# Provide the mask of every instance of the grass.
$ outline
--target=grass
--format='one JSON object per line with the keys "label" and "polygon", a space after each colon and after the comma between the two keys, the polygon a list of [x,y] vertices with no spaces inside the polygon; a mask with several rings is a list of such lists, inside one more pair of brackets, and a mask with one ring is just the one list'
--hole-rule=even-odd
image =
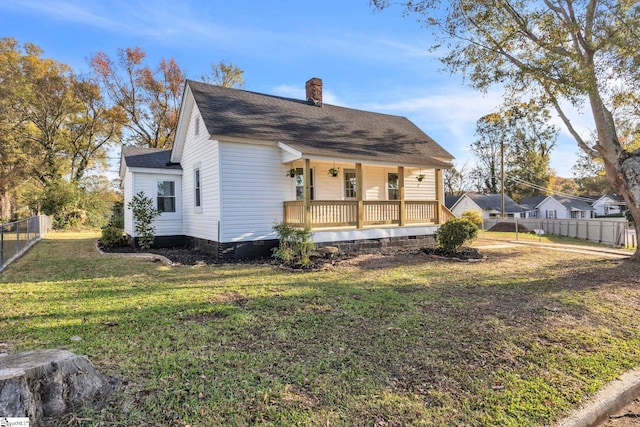
{"label": "grass", "polygon": [[[39,348],[66,348],[89,357],[102,372],[118,378],[120,387],[103,408],[75,413],[87,425],[192,425],[322,425],[547,426],[622,372],[640,364],[640,267],[632,263],[579,254],[526,247],[486,250],[488,262],[468,264],[431,260],[419,254],[359,257],[327,271],[294,275],[265,265],[174,267],[125,258],[100,257],[93,250],[96,234],[53,233],[0,275],[0,350],[15,352]],[[60,419],[60,426],[76,419]],[[82,341],[69,341],[76,334]]]}
{"label": "grass", "polygon": [[[604,244],[592,241],[565,236],[547,234],[545,235],[539,236],[532,233],[524,233],[506,232],[497,232],[493,231],[479,230],[478,238],[482,244],[484,240],[495,240],[518,241],[544,243],[564,244],[586,246],[606,248],[612,249],[611,245]],[[635,248],[614,248],[621,250],[627,250],[631,253],[635,252]]]}

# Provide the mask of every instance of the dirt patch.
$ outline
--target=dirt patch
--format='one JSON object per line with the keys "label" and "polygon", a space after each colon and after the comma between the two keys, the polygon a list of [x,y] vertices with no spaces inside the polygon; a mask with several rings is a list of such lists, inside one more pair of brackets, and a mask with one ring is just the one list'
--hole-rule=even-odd
{"label": "dirt patch", "polygon": [[[492,227],[487,231],[506,232],[516,232],[516,227],[515,223],[507,222],[499,222]],[[518,224],[518,232],[527,233],[532,231],[523,225]]]}

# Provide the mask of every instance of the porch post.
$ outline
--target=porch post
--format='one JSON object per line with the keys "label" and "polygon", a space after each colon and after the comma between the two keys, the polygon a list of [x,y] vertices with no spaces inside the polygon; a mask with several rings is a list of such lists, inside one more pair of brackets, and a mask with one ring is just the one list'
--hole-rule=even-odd
{"label": "porch post", "polygon": [[356,189],[357,211],[357,228],[359,229],[363,228],[364,222],[364,215],[363,192],[363,182],[362,163],[356,163]]}
{"label": "porch post", "polygon": [[405,196],[405,186],[404,167],[400,166],[398,168],[398,196],[400,201],[399,208],[399,226],[404,226],[406,217]]}
{"label": "porch post", "polygon": [[442,216],[441,212],[441,208],[443,201],[442,187],[443,183],[442,169],[435,169],[435,184],[436,200],[437,204],[436,209],[436,224],[441,224],[441,220]]}
{"label": "porch post", "polygon": [[304,211],[304,228],[311,228],[311,199],[310,176],[310,159],[305,159],[303,171],[303,181],[304,185],[303,189]]}

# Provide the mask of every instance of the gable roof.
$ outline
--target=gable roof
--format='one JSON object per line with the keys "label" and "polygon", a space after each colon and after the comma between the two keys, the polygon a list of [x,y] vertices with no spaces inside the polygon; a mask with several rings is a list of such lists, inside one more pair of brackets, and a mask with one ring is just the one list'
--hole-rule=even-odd
{"label": "gable roof", "polygon": [[530,197],[525,197],[520,201],[520,205],[527,210],[532,210],[534,209],[548,197],[546,196],[528,196]]}
{"label": "gable roof", "polygon": [[132,168],[144,168],[167,169],[181,169],[180,164],[171,163],[170,161],[171,149],[156,149],[143,147],[129,146],[124,146],[122,149],[122,158],[126,166]]}
{"label": "gable roof", "polygon": [[274,96],[187,80],[185,90],[189,89],[196,103],[207,131],[212,136],[223,136],[271,141],[283,144],[298,152],[305,158],[328,158],[357,159],[402,165],[418,165],[449,168],[454,157],[405,117],[390,115],[340,107],[324,103],[319,107],[302,100]]}
{"label": "gable roof", "polygon": [[566,208],[573,211],[594,211],[593,207],[588,203],[581,200],[576,200],[578,199],[562,196],[554,195],[547,197],[555,200]]}
{"label": "gable roof", "polygon": [[[501,194],[488,194],[468,193],[464,195],[470,198],[482,209],[486,211],[492,211],[501,212]],[[508,196],[506,194],[504,197],[505,212],[511,213],[522,212],[525,210]]]}
{"label": "gable roof", "polygon": [[458,195],[454,196],[445,196],[445,206],[449,209],[451,209],[458,201],[462,196],[463,195]]}
{"label": "gable roof", "polygon": [[[593,201],[592,205],[594,205],[600,202],[602,202],[607,205],[626,205],[626,203],[623,196],[619,194],[613,193],[610,193],[597,197],[595,201]],[[609,201],[606,200],[608,199]]]}

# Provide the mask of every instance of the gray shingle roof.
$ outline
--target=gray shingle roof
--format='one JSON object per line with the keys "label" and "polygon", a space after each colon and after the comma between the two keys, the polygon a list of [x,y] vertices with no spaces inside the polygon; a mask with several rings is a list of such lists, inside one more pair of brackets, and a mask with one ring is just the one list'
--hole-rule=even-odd
{"label": "gray shingle roof", "polygon": [[[472,199],[476,204],[484,210],[501,212],[501,194],[488,194],[466,193],[466,195]],[[512,213],[522,212],[526,210],[510,198],[509,196],[505,195],[505,212]]]}
{"label": "gray shingle roof", "polygon": [[170,163],[171,150],[129,146],[123,146],[122,153],[126,166],[131,167],[169,169],[181,169],[180,164]]}
{"label": "gray shingle roof", "polygon": [[451,209],[457,202],[462,196],[463,195],[458,195],[454,196],[445,196],[445,206],[449,209]]}
{"label": "gray shingle roof", "polygon": [[590,211],[594,210],[592,206],[588,203],[583,201],[572,198],[555,195],[551,197],[556,200],[566,208],[571,210]]}
{"label": "gray shingle roof", "polygon": [[335,106],[324,103],[321,108],[304,101],[218,86],[187,80],[209,135],[241,137],[281,142],[307,156],[324,156],[336,158],[369,160],[397,164],[415,164],[448,167],[454,157],[405,117],[377,113]]}
{"label": "gray shingle roof", "polygon": [[520,201],[520,205],[524,208],[528,210],[532,210],[536,208],[536,206],[546,199],[547,196],[531,196],[529,197],[525,197]]}

